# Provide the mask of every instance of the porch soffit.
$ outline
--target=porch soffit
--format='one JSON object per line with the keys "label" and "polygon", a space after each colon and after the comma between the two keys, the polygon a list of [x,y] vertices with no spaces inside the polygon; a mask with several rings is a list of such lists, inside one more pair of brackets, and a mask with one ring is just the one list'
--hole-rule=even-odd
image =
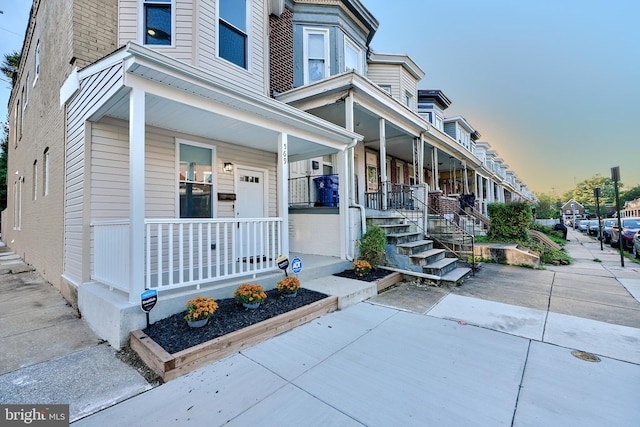
{"label": "porch soffit", "polygon": [[[469,168],[480,168],[481,161],[472,153],[466,151],[447,134],[431,126],[420,117],[409,111],[397,101],[389,96],[367,79],[353,72],[349,72],[309,85],[291,90],[280,95],[277,98],[333,123],[345,126],[345,99],[351,90],[354,96],[354,131],[364,136],[364,145],[379,151],[379,118],[385,118],[386,125],[387,154],[410,162],[413,155],[411,140],[423,133],[426,148],[437,147],[440,159],[456,158],[456,169],[461,168],[461,160],[465,160]],[[430,164],[430,152],[425,152],[425,164]]]}
{"label": "porch soffit", "polygon": [[174,59],[142,47],[130,44],[125,50],[131,54],[125,58],[125,86],[112,98],[105,101],[91,119],[98,120],[103,116],[109,116],[125,120],[129,120],[129,98],[127,94],[130,88],[146,91],[145,114],[147,125],[277,153],[279,133],[287,133],[289,137],[288,154],[292,160],[333,153],[342,150],[355,139],[362,140],[361,136],[305,112],[262,95],[249,92]]}

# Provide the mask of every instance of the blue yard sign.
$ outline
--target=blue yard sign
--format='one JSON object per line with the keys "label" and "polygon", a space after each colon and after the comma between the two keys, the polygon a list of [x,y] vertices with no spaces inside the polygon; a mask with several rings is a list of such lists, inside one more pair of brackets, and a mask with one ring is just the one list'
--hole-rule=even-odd
{"label": "blue yard sign", "polygon": [[296,257],[292,259],[291,264],[291,268],[293,273],[296,274],[300,273],[301,269],[302,271],[303,264],[301,259],[297,257]]}

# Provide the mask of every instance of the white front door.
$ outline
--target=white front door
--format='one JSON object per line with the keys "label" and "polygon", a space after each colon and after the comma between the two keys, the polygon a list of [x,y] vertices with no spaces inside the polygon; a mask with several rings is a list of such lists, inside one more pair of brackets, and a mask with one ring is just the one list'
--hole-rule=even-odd
{"label": "white front door", "polygon": [[[265,195],[267,190],[266,181],[266,171],[262,169],[257,169],[239,166],[238,165],[236,177],[236,195],[235,212],[236,218],[265,218]],[[237,232],[237,238],[240,243],[238,247],[242,250],[238,255],[239,259],[246,262],[252,262],[260,259],[265,255],[264,246],[265,242],[264,233],[260,231],[260,224],[248,222],[239,226]]]}

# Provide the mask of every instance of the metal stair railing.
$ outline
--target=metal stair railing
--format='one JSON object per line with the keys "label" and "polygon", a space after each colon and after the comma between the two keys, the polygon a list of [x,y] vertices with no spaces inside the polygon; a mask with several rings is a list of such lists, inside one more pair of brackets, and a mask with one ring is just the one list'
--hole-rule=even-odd
{"label": "metal stair railing", "polygon": [[[472,274],[475,275],[476,267],[474,245],[474,235],[468,232],[458,224],[448,218],[441,212],[431,207],[426,203],[418,198],[411,197],[411,203],[412,209],[421,210],[426,217],[430,214],[438,217],[438,221],[444,221],[447,228],[451,229],[452,233],[442,233],[439,235],[450,236],[449,242],[439,238],[437,234],[429,232],[419,221],[409,217],[404,209],[389,205],[389,209],[395,212],[412,224],[422,233],[429,236],[447,250],[455,255],[458,259],[470,261],[472,269]],[[472,250],[466,250],[470,246]],[[428,223],[423,220],[423,224]]]}

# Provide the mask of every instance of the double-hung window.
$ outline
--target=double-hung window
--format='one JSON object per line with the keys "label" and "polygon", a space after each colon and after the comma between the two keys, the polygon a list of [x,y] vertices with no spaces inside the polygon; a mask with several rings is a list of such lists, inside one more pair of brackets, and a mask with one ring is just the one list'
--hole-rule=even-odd
{"label": "double-hung window", "polygon": [[49,192],[49,172],[50,168],[49,153],[49,148],[47,147],[44,152],[43,161],[43,196],[47,196]]}
{"label": "double-hung window", "polygon": [[344,42],[345,44],[345,71],[353,70],[361,74],[363,73],[362,66],[363,61],[362,58],[362,50],[357,44],[347,37],[345,36]]}
{"label": "double-hung window", "polygon": [[33,84],[34,87],[39,77],[40,67],[41,46],[41,45],[39,40],[38,40],[36,45],[35,58],[35,74]]}
{"label": "double-hung window", "polygon": [[151,45],[172,45],[172,0],[143,0],[143,6],[144,32],[143,36],[144,44]]}
{"label": "double-hung window", "polygon": [[329,63],[329,34],[328,30],[322,29],[316,29],[304,28],[304,83],[308,84],[328,77],[330,72]]}
{"label": "double-hung window", "polygon": [[218,36],[218,56],[227,60],[243,68],[248,68],[248,42],[247,19],[247,0],[219,0],[219,7]]}
{"label": "double-hung window", "polygon": [[212,201],[213,189],[213,149],[208,147],[181,143],[179,145],[179,192],[180,218],[212,218],[213,214],[213,205]]}

